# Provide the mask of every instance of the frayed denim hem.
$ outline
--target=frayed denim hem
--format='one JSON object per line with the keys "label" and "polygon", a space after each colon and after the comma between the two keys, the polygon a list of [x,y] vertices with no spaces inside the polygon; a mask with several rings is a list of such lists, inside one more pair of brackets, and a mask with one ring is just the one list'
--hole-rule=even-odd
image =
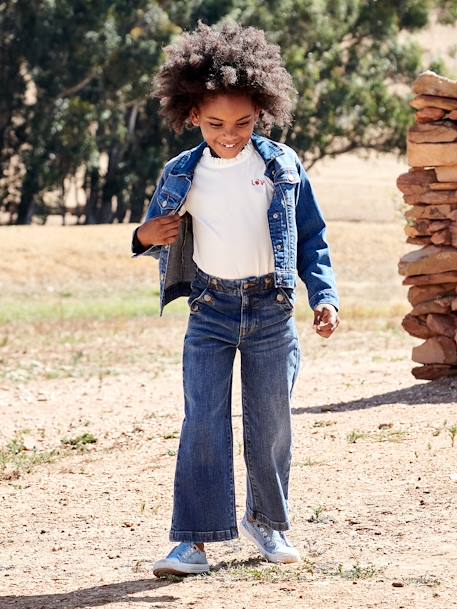
{"label": "frayed denim hem", "polygon": [[201,532],[191,531],[180,531],[170,530],[169,537],[169,541],[185,542],[192,543],[203,543],[229,541],[239,537],[239,535],[237,527],[231,527],[229,530]]}
{"label": "frayed denim hem", "polygon": [[246,510],[246,512],[249,518],[257,521],[268,526],[274,530],[281,531],[288,531],[291,527],[289,521],[283,522],[276,522],[270,519],[266,516],[260,512],[253,510],[248,507]]}

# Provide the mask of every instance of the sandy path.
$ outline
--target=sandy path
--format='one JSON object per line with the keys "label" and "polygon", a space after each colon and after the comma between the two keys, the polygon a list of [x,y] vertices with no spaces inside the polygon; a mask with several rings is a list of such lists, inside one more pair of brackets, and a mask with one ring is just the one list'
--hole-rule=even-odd
{"label": "sandy path", "polygon": [[[171,506],[172,482],[182,408],[179,352],[185,323],[183,319],[161,319],[146,333],[144,320],[137,320],[138,348],[146,352],[152,339],[160,346],[166,336],[170,346],[160,366],[150,357],[116,375],[99,378],[32,381],[26,385],[5,384],[1,386],[0,427],[8,438],[16,429],[33,428],[38,448],[58,446],[60,438],[90,430],[99,441],[82,452],[74,451],[15,479],[1,482],[2,546],[0,564],[1,591],[0,608],[39,609],[97,607],[235,608],[288,607],[409,608],[453,608],[457,543],[455,495],[457,487],[448,477],[457,470],[457,446],[452,448],[449,427],[457,423],[457,381],[442,381],[431,384],[415,381],[409,372],[411,339],[398,330],[366,329],[348,322],[329,342],[314,336],[307,325],[300,321],[303,363],[295,394],[294,417],[295,452],[291,479],[292,539],[303,555],[302,564],[276,567],[264,562],[247,542],[207,545],[209,560],[214,567],[211,574],[177,581],[155,579],[151,572],[152,562],[171,547],[167,540]],[[236,381],[233,415],[238,517],[243,515],[244,483],[239,387]],[[350,443],[347,436],[355,431],[363,434]]]}

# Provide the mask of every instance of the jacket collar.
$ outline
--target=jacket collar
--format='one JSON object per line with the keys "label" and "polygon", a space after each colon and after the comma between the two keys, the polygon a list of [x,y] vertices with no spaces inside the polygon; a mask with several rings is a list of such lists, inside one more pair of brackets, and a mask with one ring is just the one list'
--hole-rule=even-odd
{"label": "jacket collar", "polygon": [[[169,172],[173,175],[182,175],[189,178],[192,178],[195,168],[199,161],[207,144],[205,141],[194,148],[184,153]],[[277,157],[284,154],[283,148],[275,142],[267,138],[254,133],[251,138],[254,146],[267,165]]]}

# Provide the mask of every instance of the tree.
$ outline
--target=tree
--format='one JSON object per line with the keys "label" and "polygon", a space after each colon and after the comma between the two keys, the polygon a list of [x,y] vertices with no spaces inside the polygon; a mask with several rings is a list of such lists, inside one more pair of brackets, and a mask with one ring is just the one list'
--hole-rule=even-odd
{"label": "tree", "polygon": [[[211,25],[227,18],[265,29],[269,39],[281,45],[284,62],[292,75],[298,92],[294,124],[288,129],[274,131],[271,136],[295,147],[308,167],[325,157],[357,149],[403,152],[411,114],[397,87],[411,82],[423,67],[420,48],[399,35],[426,27],[433,10],[442,22],[453,23],[457,18],[457,0],[382,0],[265,0],[260,4],[252,0],[13,0],[0,2],[0,164],[6,176],[0,183],[0,212],[8,212],[10,221],[27,224],[35,217],[44,220],[51,211],[64,212],[60,203],[51,204],[45,195],[52,191],[64,192],[65,179],[84,172],[85,208],[80,210],[86,223],[140,220],[163,163],[177,152],[200,141],[196,129],[177,137],[159,121],[158,102],[150,97],[151,81],[161,59],[162,47],[184,29],[192,29],[200,18]],[[106,171],[101,171],[101,159],[106,160]]]}

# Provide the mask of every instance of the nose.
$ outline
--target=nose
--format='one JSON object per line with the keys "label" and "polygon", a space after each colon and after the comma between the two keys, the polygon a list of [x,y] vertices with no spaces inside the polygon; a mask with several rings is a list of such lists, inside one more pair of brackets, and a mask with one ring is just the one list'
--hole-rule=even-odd
{"label": "nose", "polygon": [[[229,128],[231,127],[226,127],[224,130],[224,137],[228,139],[227,140],[236,140],[237,138],[236,128],[235,127]],[[232,142],[228,141],[227,143],[231,143]]]}

